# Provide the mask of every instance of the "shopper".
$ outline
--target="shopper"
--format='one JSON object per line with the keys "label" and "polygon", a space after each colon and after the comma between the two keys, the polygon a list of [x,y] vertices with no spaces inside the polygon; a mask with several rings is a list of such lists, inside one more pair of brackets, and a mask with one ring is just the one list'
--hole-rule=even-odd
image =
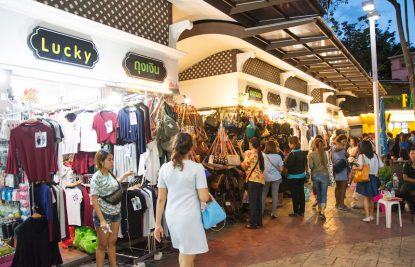
{"label": "shopper", "polygon": [[353,163],[357,160],[358,152],[358,145],[356,137],[350,137],[349,140],[349,146],[347,150],[347,151],[349,157],[348,159],[349,163]]}
{"label": "shopper", "polygon": [[277,212],[278,199],[279,187],[281,183],[282,179],[281,172],[283,171],[284,165],[283,161],[277,150],[277,145],[275,141],[268,141],[265,146],[264,156],[265,170],[264,169],[265,184],[262,196],[263,201],[262,202],[262,213],[264,213],[265,205],[265,201],[268,194],[270,188],[271,188],[272,202],[271,219],[277,218]]}
{"label": "shopper", "polygon": [[308,159],[309,167],[311,171],[313,185],[316,190],[317,199],[319,216],[322,221],[326,219],[325,215],[325,211],[327,202],[327,192],[330,181],[327,166],[328,159],[326,154],[324,150],[324,144],[322,139],[316,139],[314,143],[314,150],[309,154]]}
{"label": "shopper", "polygon": [[378,191],[377,178],[379,169],[383,167],[384,165],[380,158],[374,152],[370,141],[363,141],[361,145],[359,158],[357,162],[358,166],[354,167],[355,170],[362,170],[363,165],[369,165],[369,181],[357,184],[356,192],[364,196],[364,208],[366,217],[362,220],[368,223],[374,219],[373,213],[374,211],[374,203],[372,198],[378,195]]}
{"label": "shopper", "polygon": [[408,141],[408,135],[403,133],[400,134],[399,151],[399,156],[404,160],[409,160],[409,151],[412,146],[413,145],[409,142]]}
{"label": "shopper", "polygon": [[134,175],[133,171],[125,172],[120,178],[116,178],[112,172],[114,163],[113,160],[113,156],[109,151],[102,149],[95,154],[95,164],[98,171],[93,176],[91,180],[91,190],[92,202],[94,210],[93,217],[94,225],[96,229],[98,240],[98,244],[96,252],[96,265],[99,267],[104,267],[105,254],[107,251],[110,267],[116,267],[116,243],[118,235],[121,218],[121,203],[113,204],[106,201],[105,197],[110,195],[119,189],[119,183],[125,180],[129,176]]}
{"label": "shopper", "polygon": [[210,198],[204,169],[202,165],[194,162],[189,159],[189,154],[193,146],[192,137],[189,133],[179,133],[174,137],[171,161],[165,164],[160,168],[158,182],[158,194],[156,214],[156,226],[154,234],[157,241],[160,242],[164,232],[162,225],[162,217],[165,209],[165,216],[168,228],[172,239],[173,247],[179,250],[179,263],[181,267],[189,267],[194,266],[194,262],[196,255],[208,252],[208,246],[205,232],[203,226],[201,217],[200,202],[208,202]]}
{"label": "shopper", "polygon": [[265,182],[263,172],[265,168],[264,159],[263,155],[261,151],[260,140],[256,137],[252,137],[249,142],[249,148],[251,149],[246,152],[246,156],[244,160],[241,165],[246,173],[246,181],[248,184],[248,192],[250,208],[250,223],[245,228],[251,229],[255,229],[262,226],[262,193]]}
{"label": "shopper", "polygon": [[346,196],[346,192],[348,184],[348,174],[349,170],[348,157],[347,153],[345,149],[347,142],[347,137],[344,135],[339,135],[335,140],[335,147],[331,150],[333,166],[333,172],[336,183],[335,193],[336,201],[336,208],[340,210],[347,211],[350,209],[344,205],[344,201]]}
{"label": "shopper", "polygon": [[393,149],[395,144],[395,141],[393,137],[392,133],[388,132],[387,135],[387,139],[388,153],[387,158],[390,159],[394,159],[394,153]]}
{"label": "shopper", "polygon": [[237,153],[240,157],[241,160],[243,160],[243,154],[244,154],[242,150],[242,143],[238,143],[237,135],[235,133],[231,133],[230,135],[229,133],[229,140],[230,140],[232,145]]}
{"label": "shopper", "polygon": [[409,155],[410,159],[411,160],[404,165],[403,174],[403,184],[400,190],[400,192],[403,197],[407,203],[409,207],[412,214],[415,214],[415,194],[414,196],[415,190],[415,147],[411,147]]}
{"label": "shopper", "polygon": [[287,177],[288,184],[291,192],[293,205],[293,213],[289,214],[289,216],[294,217],[304,217],[305,207],[305,201],[304,184],[306,180],[306,154],[300,150],[300,146],[298,137],[292,135],[288,140],[291,151],[287,157],[285,162],[285,166],[287,169],[288,174]]}

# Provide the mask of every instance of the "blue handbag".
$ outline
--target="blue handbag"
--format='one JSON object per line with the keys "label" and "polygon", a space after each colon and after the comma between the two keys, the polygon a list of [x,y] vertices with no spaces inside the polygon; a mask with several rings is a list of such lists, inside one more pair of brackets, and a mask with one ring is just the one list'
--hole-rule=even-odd
{"label": "blue handbag", "polygon": [[206,208],[202,213],[202,219],[203,225],[206,230],[210,229],[219,223],[225,220],[226,218],[226,213],[218,203],[215,199],[208,204]]}

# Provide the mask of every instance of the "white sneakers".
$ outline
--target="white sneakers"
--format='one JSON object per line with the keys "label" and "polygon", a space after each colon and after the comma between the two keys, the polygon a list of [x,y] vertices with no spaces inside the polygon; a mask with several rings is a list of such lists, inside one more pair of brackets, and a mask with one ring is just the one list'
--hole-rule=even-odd
{"label": "white sneakers", "polygon": [[368,223],[375,220],[376,219],[372,216],[370,216],[365,218],[361,221]]}

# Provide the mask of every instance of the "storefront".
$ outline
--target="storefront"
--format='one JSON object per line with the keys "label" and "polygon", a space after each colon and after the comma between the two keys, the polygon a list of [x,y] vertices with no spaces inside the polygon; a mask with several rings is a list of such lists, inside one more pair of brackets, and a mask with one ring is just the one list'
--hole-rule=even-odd
{"label": "storefront", "polygon": [[[23,143],[28,141],[19,138],[11,129],[23,122],[39,128],[39,134],[35,138],[37,147],[53,147],[55,141],[57,147],[54,153],[58,165],[50,167],[58,173],[53,177],[35,178],[28,168],[30,162],[23,163],[23,169],[28,175],[27,179],[19,178],[18,184],[8,183],[2,190],[7,190],[20,197],[6,200],[11,207],[20,202],[20,211],[15,211],[16,218],[11,220],[4,218],[1,222],[10,224],[30,217],[33,212],[41,212],[42,208],[39,203],[47,200],[36,195],[38,188],[53,185],[54,194],[58,196],[65,190],[68,202],[71,196],[76,197],[79,201],[67,203],[67,224],[59,218],[60,228],[59,246],[64,264],[80,258],[85,258],[83,253],[69,252],[68,247],[73,245],[74,229],[80,226],[92,226],[92,209],[87,191],[90,178],[93,173],[93,155],[103,144],[114,152],[115,156],[128,148],[136,160],[146,151],[157,149],[151,129],[155,128],[153,113],[178,87],[178,60],[185,54],[168,46],[168,18],[165,18],[166,26],[162,34],[153,33],[153,40],[117,29],[112,25],[105,25],[75,14],[55,4],[65,11],[34,1],[0,1],[0,23],[8,27],[1,27],[0,34],[3,38],[0,47],[2,54],[0,61],[0,84],[2,108],[0,118],[2,127],[1,144],[1,166],[2,172],[17,174],[19,170],[5,164],[6,160],[11,163],[11,140]],[[129,123],[145,128],[145,138],[136,141],[130,140],[126,146],[114,146],[116,123],[120,122],[120,111],[127,110],[125,106],[136,106],[130,112]],[[95,119],[99,114],[116,118],[104,122],[109,139],[100,139]],[[51,138],[49,130],[34,119],[53,120],[49,125],[54,127],[55,140]],[[132,237],[147,240],[150,235],[150,227]],[[147,174],[146,182],[153,186],[157,178],[157,173]],[[57,128],[67,137],[63,142],[58,141]],[[45,166],[44,159],[34,158],[31,163]],[[153,2],[169,11],[169,3]],[[136,173],[139,171],[138,162],[132,163]],[[146,27],[151,28],[152,19],[148,19]],[[156,246],[151,246],[144,255],[154,250]],[[35,196],[28,195],[29,189],[35,191]],[[118,169],[116,175],[120,175],[123,169]],[[2,233],[5,239],[13,237]],[[24,156],[21,148],[18,156]],[[79,131],[76,138],[73,131]],[[124,154],[117,159],[121,162]],[[50,162],[55,162],[51,156]],[[65,208],[57,206],[58,210]]]}

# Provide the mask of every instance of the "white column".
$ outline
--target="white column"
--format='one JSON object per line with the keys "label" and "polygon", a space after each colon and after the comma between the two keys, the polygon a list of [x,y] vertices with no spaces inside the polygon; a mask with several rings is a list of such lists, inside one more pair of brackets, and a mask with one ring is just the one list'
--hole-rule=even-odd
{"label": "white column", "polygon": [[379,100],[378,81],[377,58],[376,43],[375,20],[376,19],[370,18],[369,17],[370,26],[371,48],[372,67],[373,89],[374,112],[375,128],[375,138],[376,152],[379,156],[380,154],[380,131],[379,118],[380,120],[379,113]]}

